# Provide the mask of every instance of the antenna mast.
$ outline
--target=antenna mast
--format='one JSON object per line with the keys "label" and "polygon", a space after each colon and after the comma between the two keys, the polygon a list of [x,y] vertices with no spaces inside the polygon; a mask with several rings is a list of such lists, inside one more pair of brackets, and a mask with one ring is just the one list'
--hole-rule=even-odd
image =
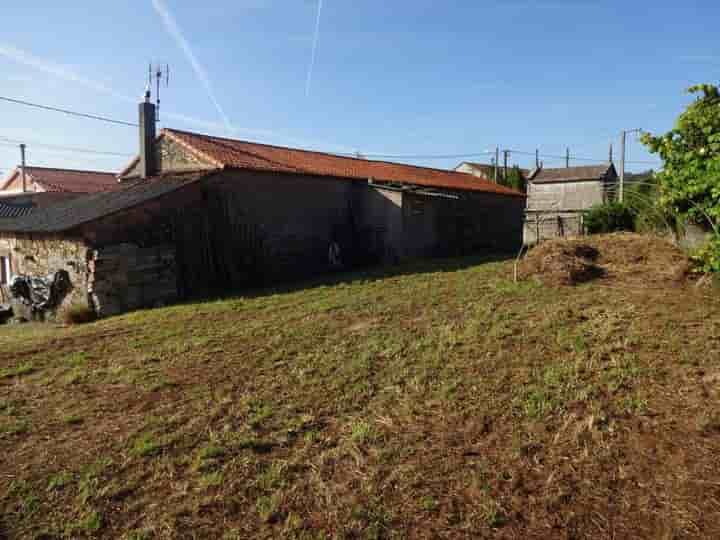
{"label": "antenna mast", "polygon": [[163,65],[157,63],[154,67],[151,62],[149,66],[148,77],[148,83],[150,88],[152,88],[153,78],[155,78],[156,96],[156,121],[159,122],[160,118],[160,103],[161,105],[160,93],[161,83],[164,79],[165,83],[165,87],[169,87],[169,64]]}

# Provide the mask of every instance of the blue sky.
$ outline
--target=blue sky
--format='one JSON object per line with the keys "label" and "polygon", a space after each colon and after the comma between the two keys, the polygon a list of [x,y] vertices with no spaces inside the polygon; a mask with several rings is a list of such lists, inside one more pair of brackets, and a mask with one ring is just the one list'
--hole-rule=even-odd
{"label": "blue sky", "polygon": [[[667,130],[690,99],[683,90],[691,84],[716,81],[720,72],[719,3],[714,1],[458,0],[323,0],[314,66],[309,91],[307,83],[318,12],[318,0],[130,0],[126,2],[50,1],[3,4],[0,40],[0,95],[133,121],[145,85],[147,64],[151,59],[171,64],[170,88],[163,89],[162,125],[276,144],[330,151],[416,156],[480,153],[496,147],[554,155],[564,154],[566,144],[576,156],[602,160],[621,129],[641,127],[654,132]],[[0,102],[0,170],[6,171],[18,162],[18,151],[7,139],[28,141],[29,164],[118,170],[129,157],[92,155],[42,147],[38,143],[133,154],[137,147],[137,132],[132,128],[78,119]],[[452,168],[460,159],[402,158],[412,163]],[[653,160],[634,139],[629,146],[629,160]],[[510,160],[526,166],[532,158],[516,153]],[[563,165],[560,161],[544,158],[546,166]],[[628,168],[643,169],[650,165],[637,163]]]}

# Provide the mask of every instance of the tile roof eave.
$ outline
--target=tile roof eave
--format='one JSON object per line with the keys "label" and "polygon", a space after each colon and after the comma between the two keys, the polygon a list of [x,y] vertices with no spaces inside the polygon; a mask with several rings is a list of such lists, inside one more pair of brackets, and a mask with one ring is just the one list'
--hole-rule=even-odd
{"label": "tile roof eave", "polygon": [[[400,183],[409,187],[413,187],[421,189],[436,189],[450,191],[464,191],[476,193],[483,193],[494,195],[527,198],[527,194],[504,186],[498,186],[501,190],[495,191],[491,191],[480,186],[476,188],[469,186],[447,186],[416,183],[410,180],[404,181],[398,181],[386,180],[362,177],[344,176],[340,176],[333,174],[311,171],[289,171],[279,170],[271,171],[265,168],[260,167],[227,165],[221,170],[236,171],[241,171],[248,170],[265,173],[280,174],[294,176],[301,174],[331,179],[342,179],[354,182],[370,182],[373,186],[381,188],[389,186],[394,183]],[[467,176],[474,178],[471,174]]]}
{"label": "tile roof eave", "polygon": [[[527,194],[510,188],[506,188],[503,190],[493,191],[478,188],[458,186],[448,186],[424,184],[413,183],[412,181],[397,182],[401,183],[411,189],[433,189],[447,191],[459,191],[475,193],[483,193],[491,195],[527,198]],[[373,183],[376,187],[384,187],[393,183],[392,181],[374,180]],[[357,179],[357,181],[361,181],[361,179]]]}

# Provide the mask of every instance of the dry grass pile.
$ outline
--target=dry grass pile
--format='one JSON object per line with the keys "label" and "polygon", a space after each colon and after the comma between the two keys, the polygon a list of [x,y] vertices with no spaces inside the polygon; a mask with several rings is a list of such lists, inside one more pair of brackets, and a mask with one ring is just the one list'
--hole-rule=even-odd
{"label": "dry grass pile", "polygon": [[596,262],[600,254],[597,249],[580,240],[552,240],[544,243],[532,249],[520,265],[520,277],[525,278],[536,278],[548,285],[573,285],[589,281],[603,275],[604,271]]}
{"label": "dry grass pile", "polygon": [[520,278],[535,278],[548,285],[574,285],[599,278],[626,280],[639,280],[645,283],[684,283],[690,274],[690,266],[687,256],[673,244],[659,237],[629,233],[616,233],[568,240],[560,239],[547,241],[532,249],[521,263],[519,269]]}

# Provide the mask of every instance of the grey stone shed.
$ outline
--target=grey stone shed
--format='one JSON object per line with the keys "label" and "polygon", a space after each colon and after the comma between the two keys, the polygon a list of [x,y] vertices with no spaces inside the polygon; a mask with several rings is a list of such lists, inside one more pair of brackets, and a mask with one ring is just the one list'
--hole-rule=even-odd
{"label": "grey stone shed", "polygon": [[539,168],[529,174],[527,186],[527,207],[524,224],[524,243],[529,246],[543,239],[579,235],[583,233],[583,212],[595,205],[614,200],[618,182],[618,175],[613,162],[604,164],[563,168]]}

